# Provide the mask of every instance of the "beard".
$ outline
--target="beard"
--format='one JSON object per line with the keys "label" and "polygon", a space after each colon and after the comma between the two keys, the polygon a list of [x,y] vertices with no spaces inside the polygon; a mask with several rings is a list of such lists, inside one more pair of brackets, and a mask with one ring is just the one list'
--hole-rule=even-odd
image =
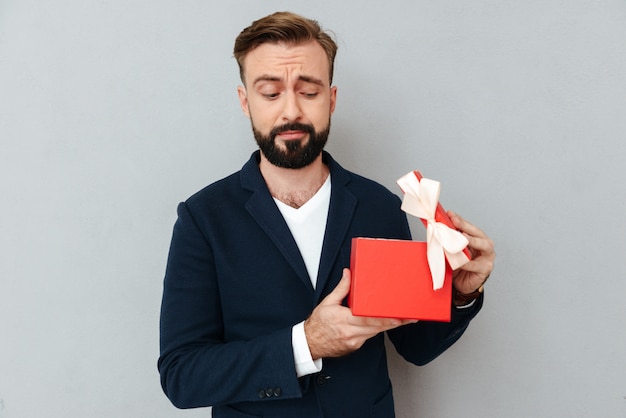
{"label": "beard", "polygon": [[[321,153],[328,139],[330,128],[330,119],[327,126],[324,130],[317,132],[311,124],[289,123],[273,128],[267,136],[256,130],[253,123],[252,128],[255,139],[261,151],[270,163],[281,168],[299,169],[307,166],[314,162]],[[308,134],[308,140],[304,139],[286,141],[284,149],[277,147],[275,137],[282,132],[293,130],[305,132]]]}

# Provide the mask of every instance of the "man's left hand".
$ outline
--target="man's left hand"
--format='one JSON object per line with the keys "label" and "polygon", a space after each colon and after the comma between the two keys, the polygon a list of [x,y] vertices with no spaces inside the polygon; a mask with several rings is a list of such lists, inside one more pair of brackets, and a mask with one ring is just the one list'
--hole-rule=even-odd
{"label": "man's left hand", "polygon": [[447,211],[455,227],[466,236],[469,242],[468,247],[472,255],[472,260],[453,272],[453,284],[457,291],[463,294],[469,294],[479,289],[489,277],[493,269],[495,257],[494,244],[492,240],[480,229],[452,211]]}

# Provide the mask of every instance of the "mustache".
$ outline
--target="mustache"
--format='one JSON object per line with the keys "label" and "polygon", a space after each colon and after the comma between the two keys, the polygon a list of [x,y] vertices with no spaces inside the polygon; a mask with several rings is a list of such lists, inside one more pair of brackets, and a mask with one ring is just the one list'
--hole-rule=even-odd
{"label": "mustache", "polygon": [[300,131],[305,132],[312,136],[315,134],[315,129],[312,125],[295,122],[290,122],[292,123],[287,123],[273,128],[270,132],[269,138],[274,138],[281,133],[287,131]]}

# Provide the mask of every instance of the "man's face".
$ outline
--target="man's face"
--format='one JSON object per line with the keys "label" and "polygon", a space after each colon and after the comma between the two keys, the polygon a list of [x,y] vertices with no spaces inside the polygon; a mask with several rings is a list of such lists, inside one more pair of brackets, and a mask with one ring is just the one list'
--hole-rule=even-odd
{"label": "man's face", "polygon": [[244,60],[244,75],[245,87],[238,87],[238,94],[243,112],[251,119],[254,135],[263,154],[269,162],[280,167],[293,168],[301,168],[315,161],[319,156],[326,142],[330,126],[330,117],[334,110],[336,99],[336,87],[330,87],[328,59],[322,47],[316,41],[292,46],[282,44],[265,43],[248,53]]}

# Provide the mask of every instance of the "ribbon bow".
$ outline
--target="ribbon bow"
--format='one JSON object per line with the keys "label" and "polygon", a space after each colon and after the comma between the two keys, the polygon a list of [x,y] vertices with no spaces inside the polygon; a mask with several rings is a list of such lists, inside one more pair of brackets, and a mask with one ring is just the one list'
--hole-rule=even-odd
{"label": "ribbon bow", "polygon": [[467,256],[463,253],[463,249],[468,245],[468,240],[462,233],[449,227],[445,224],[434,220],[440,193],[440,182],[422,177],[420,181],[414,172],[410,172],[396,181],[404,193],[401,209],[407,213],[422,219],[427,223],[427,257],[433,283],[433,289],[437,290],[443,287],[445,276],[445,258],[453,270],[465,264],[468,260]]}

